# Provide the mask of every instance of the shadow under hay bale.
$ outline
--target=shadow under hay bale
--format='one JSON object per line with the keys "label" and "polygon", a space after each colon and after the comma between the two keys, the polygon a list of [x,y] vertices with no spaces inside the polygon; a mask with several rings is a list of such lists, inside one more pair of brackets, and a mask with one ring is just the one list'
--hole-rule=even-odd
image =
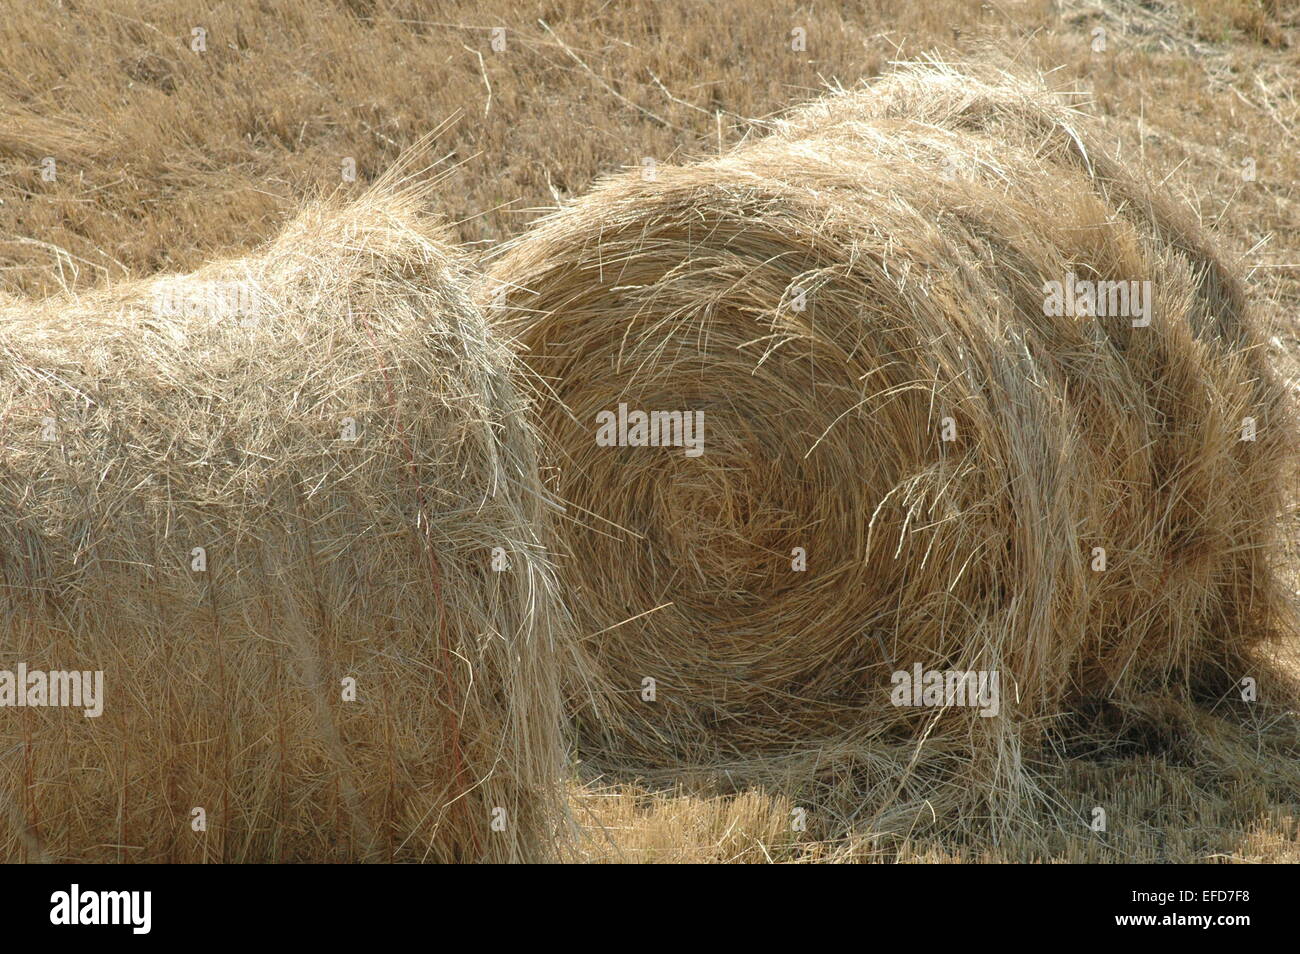
{"label": "shadow under hay bale", "polygon": [[415,190],[390,195],[379,188],[345,209],[324,203],[308,208],[263,250],[191,274],[116,286],[84,297],[5,305],[0,321],[0,671],[102,671],[101,714],[51,707],[0,707],[0,856],[7,861],[501,861],[546,859],[554,852],[563,761],[554,580],[541,544],[536,451],[510,373],[512,359],[467,295],[465,265]]}
{"label": "shadow under hay bale", "polygon": [[[1221,692],[1252,673],[1251,649],[1287,624],[1270,563],[1293,427],[1283,390],[1267,368],[1239,286],[1195,231],[1134,172],[1106,156],[1103,137],[1052,93],[1017,79],[927,66],[900,70],[862,90],[832,95],[797,111],[768,136],[716,159],[617,177],[513,242],[495,264],[485,291],[550,399],[541,410],[557,495],[568,503],[561,571],[586,660],[570,686],[582,757],[598,770],[651,778],[707,777],[823,797],[840,818],[879,832],[979,815],[999,829],[1048,796],[1031,768],[1047,733],[1080,700]],[[916,672],[997,674],[1000,706],[955,705],[953,695],[904,699],[895,693]],[[702,413],[700,452],[671,427],[655,441],[653,412]],[[613,411],[615,440],[600,439]]]}

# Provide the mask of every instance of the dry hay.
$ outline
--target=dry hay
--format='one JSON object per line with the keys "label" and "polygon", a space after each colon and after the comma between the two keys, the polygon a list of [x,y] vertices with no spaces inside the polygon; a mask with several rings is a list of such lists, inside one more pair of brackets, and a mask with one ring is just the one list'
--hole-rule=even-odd
{"label": "dry hay", "polygon": [[[927,65],[902,69],[861,90],[837,93],[796,111],[769,136],[711,160],[620,176],[535,226],[496,261],[487,291],[551,398],[542,411],[556,494],[568,504],[562,574],[587,658],[572,687],[582,755],[598,768],[657,778],[691,773],[815,794],[848,793],[837,812],[881,831],[978,812],[1000,825],[1047,793],[1028,769],[1069,713],[1151,692],[1234,699],[1252,648],[1278,629],[1281,610],[1270,559],[1291,421],[1248,316],[1244,293],[1195,230],[1140,177],[1106,155],[1102,133],[1036,82]],[[704,411],[704,454],[691,458],[679,447],[598,447],[597,415],[623,403],[632,411]],[[998,672],[1002,711],[990,719],[973,708],[893,706],[891,674],[921,670]],[[1151,281],[1153,318],[1046,316],[1045,282],[1077,280]],[[1256,440],[1242,440],[1245,417],[1255,418]],[[806,550],[806,572],[794,570],[795,548]]]}
{"label": "dry hay", "polygon": [[[536,451],[510,371],[512,359],[469,298],[466,267],[416,189],[390,194],[380,188],[351,206],[310,205],[265,249],[187,275],[125,284],[79,298],[7,304],[0,316],[0,510],[0,670],[103,670],[103,712],[97,719],[68,708],[0,708],[0,859],[145,861],[516,860],[550,857],[560,811],[561,738],[553,576],[540,545]],[[195,831],[196,807],[206,814],[206,831]],[[510,567],[493,571],[494,547]]]}

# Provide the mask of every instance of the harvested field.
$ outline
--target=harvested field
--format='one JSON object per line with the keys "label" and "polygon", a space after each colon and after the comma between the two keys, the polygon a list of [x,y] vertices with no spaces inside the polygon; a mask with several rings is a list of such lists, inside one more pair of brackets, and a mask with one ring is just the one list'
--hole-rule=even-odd
{"label": "harvested field", "polygon": [[[700,669],[700,660],[757,655],[755,637],[782,625],[724,594],[772,593],[774,580],[749,572],[788,531],[810,536],[804,582],[868,543],[860,528],[838,538],[740,503],[772,494],[746,471],[722,472],[711,410],[699,458],[676,451],[661,484],[679,491],[632,514],[631,498],[651,481],[641,448],[608,448],[602,477],[620,481],[590,509],[636,517],[590,547],[611,562],[588,570],[587,588],[630,576],[646,525],[668,530],[643,545],[687,555],[672,586],[692,585],[695,606],[659,609],[644,603],[669,577],[631,579],[627,607],[555,596],[602,625],[582,628],[583,644],[643,658],[651,628],[673,645],[675,675],[695,674],[694,704],[660,684],[655,713],[672,706],[671,735],[628,734],[645,709],[614,691],[626,674],[596,653],[567,668],[568,711],[609,714],[596,738],[586,720],[564,784],[583,837],[560,850],[577,861],[889,861],[1278,862],[1300,858],[1300,719],[1294,686],[1300,640],[1281,631],[1300,592],[1300,513],[1294,480],[1256,502],[1232,480],[1268,482],[1269,446],[1262,471],[1213,434],[1247,403],[1300,393],[1300,16],[1280,0],[870,0],[834,4],[457,0],[288,0],[274,4],[117,0],[113,4],[19,0],[0,31],[0,311],[28,316],[48,294],[96,297],[252,255],[324,193],[335,209],[359,198],[411,147],[440,164],[434,204],[474,264],[499,268],[498,247],[618,176],[710,168],[721,179],[772,150],[759,178],[781,180],[781,149],[895,123],[908,133],[846,160],[938,172],[931,194],[904,178],[904,205],[941,210],[968,189],[995,230],[964,220],[966,274],[947,276],[947,289],[1026,295],[1046,253],[1100,268],[1149,267],[1187,294],[1150,300],[1193,320],[1191,336],[1128,353],[1140,329],[1106,318],[1112,356],[1089,370],[1090,337],[1054,357],[1066,327],[1026,325],[1025,310],[977,302],[961,332],[995,356],[962,375],[974,347],[908,349],[906,328],[867,339],[868,350],[904,344],[874,378],[906,383],[888,407],[912,439],[881,442],[878,460],[926,460],[931,480],[863,515],[872,487],[818,483],[787,495],[792,514],[838,491],[897,582],[957,577],[928,546],[972,549],[959,593],[900,604],[907,639],[895,646],[885,625],[868,642],[937,659],[956,612],[985,613],[1019,595],[1039,606],[1043,633],[1018,602],[974,657],[998,655],[1046,693],[1006,709],[1002,736],[965,710],[944,713],[913,766],[905,757],[924,709],[880,731],[880,758],[862,758],[869,721],[837,736],[865,685],[828,665],[821,681],[794,688],[811,739],[847,738],[847,744],[795,746],[786,739],[769,680],[808,672],[791,637],[777,642],[761,681],[707,697],[735,668]],[[313,742],[279,774],[254,767],[237,780],[259,819],[292,781],[310,803],[273,836],[210,833],[202,858],[384,857],[406,836],[382,803],[367,816],[381,848],[349,834],[326,845],[322,832],[352,830],[351,814],[331,787],[341,771]],[[61,842],[19,846],[10,818],[76,821],[104,860],[133,860],[131,830],[159,823],[135,794],[156,769],[103,783],[85,817],[71,818],[58,788],[25,782],[21,727],[58,714],[1,708],[4,857],[58,857]],[[859,91],[904,64],[941,63],[1001,86],[998,70],[1043,80],[1086,142],[1090,169],[1060,136],[1016,134],[1023,117],[998,106],[960,116],[895,77],[877,105]],[[830,339],[812,294],[802,315],[781,300],[778,330],[805,338],[748,343],[716,368],[737,370],[771,349],[754,386],[782,371],[800,382],[770,406],[815,417],[870,384],[825,378],[830,365],[797,360],[798,341]],[[888,602],[884,584],[865,574],[843,609],[824,588],[783,602],[784,619],[816,631],[817,647],[843,646],[852,608]],[[963,451],[946,441],[933,461],[919,454],[916,403],[925,388],[956,401],[956,436],[997,435]],[[1056,481],[1006,488],[993,473],[944,472],[961,462],[1015,469],[1063,437],[1084,448],[1035,471]],[[686,638],[685,618],[719,603],[756,623],[709,648]],[[1075,206],[992,209],[999,172],[1028,169],[1020,203],[1076,193]],[[898,303],[934,255],[905,242],[914,275],[871,276]],[[1083,513],[1035,535],[1013,516],[1038,496],[1051,513]],[[564,538],[593,530],[581,486],[557,516]],[[1063,540],[1110,535],[1104,580]],[[824,223],[766,214],[772,235],[844,228],[845,208]],[[1278,542],[1225,556],[1222,547],[1255,538],[1275,504]],[[765,309],[784,266],[732,294]],[[1057,581],[1050,599],[1020,572],[1028,553],[1057,556],[1033,578]],[[698,270],[668,284],[679,300],[720,286]],[[1029,352],[1013,363],[985,327],[1021,333]],[[894,560],[885,537],[925,543],[931,560]],[[539,459],[552,492],[568,477],[553,444]],[[296,685],[284,633],[275,652],[279,685]],[[263,711],[229,728],[262,746]],[[1225,372],[1234,383],[1223,401],[1194,383]],[[793,428],[767,437],[772,452],[809,442]],[[720,728],[709,714],[756,711],[765,718]],[[1093,485],[1101,465],[1126,447],[1137,455]],[[623,365],[591,376],[596,391],[637,370]],[[937,505],[983,520],[987,531],[945,520]],[[375,590],[364,599],[400,608],[420,601]],[[1018,249],[1029,258],[999,276],[996,255]],[[362,691],[358,704],[331,703],[340,719],[379,699]],[[979,573],[1010,583],[1011,593],[978,590]],[[1240,674],[1259,676],[1255,701],[1241,699]],[[1067,229],[1090,219],[1107,230],[1091,237]],[[1115,168],[1139,182],[1136,195],[1115,184]],[[811,258],[842,260],[843,248],[816,247]],[[1017,232],[1014,221],[1048,224],[1042,235]],[[835,445],[833,427],[806,465]],[[194,764],[221,755],[204,741]],[[882,676],[881,651],[861,678]],[[939,302],[921,302],[930,328]]]}

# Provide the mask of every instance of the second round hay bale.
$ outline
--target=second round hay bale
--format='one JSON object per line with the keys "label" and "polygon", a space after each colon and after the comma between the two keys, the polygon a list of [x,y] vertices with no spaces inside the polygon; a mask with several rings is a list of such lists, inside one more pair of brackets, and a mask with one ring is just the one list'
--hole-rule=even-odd
{"label": "second round hay bale", "polygon": [[[708,766],[734,781],[778,782],[794,777],[876,791],[878,808],[977,795],[1010,806],[1035,791],[1024,762],[1062,715],[1089,698],[1125,699],[1145,690],[1225,689],[1247,673],[1246,653],[1275,626],[1280,612],[1270,559],[1292,429],[1281,388],[1264,365],[1240,288],[1191,227],[1131,174],[1102,154],[1085,121],[1035,84],[920,67],[802,108],[770,136],[712,160],[617,177],[520,237],[495,265],[489,290],[551,400],[542,411],[558,495],[569,503],[563,572],[587,658],[587,675],[573,684],[583,755],[599,766],[647,774]],[[897,675],[975,671],[1000,676],[1000,709],[896,705]],[[1051,282],[1138,282],[1130,315],[1052,306]],[[702,450],[650,439],[639,413],[702,414]],[[625,447],[598,438],[610,418]]]}
{"label": "second round hay bale", "polygon": [[416,193],[375,193],[343,209],[325,203],[307,209],[262,251],[187,275],[120,285],[85,297],[6,305],[0,317],[0,670],[102,672],[101,715],[58,707],[0,707],[0,857],[7,861],[510,861],[548,858],[560,816],[561,727],[554,583],[541,543],[535,447],[510,375],[511,360],[467,295],[466,266]]}

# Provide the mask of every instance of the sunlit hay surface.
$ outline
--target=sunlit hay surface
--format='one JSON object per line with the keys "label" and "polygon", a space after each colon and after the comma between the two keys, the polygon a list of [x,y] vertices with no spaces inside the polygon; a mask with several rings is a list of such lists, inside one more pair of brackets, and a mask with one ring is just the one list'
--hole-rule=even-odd
{"label": "sunlit hay surface", "polygon": [[[562,762],[554,579],[540,546],[536,452],[510,372],[511,358],[469,299],[463,263],[417,193],[380,190],[345,208],[312,205],[264,250],[186,275],[119,285],[86,297],[6,303],[0,317],[0,512],[0,669],[103,670],[105,702],[99,719],[73,709],[8,708],[0,721],[0,855],[5,861],[498,861],[546,858],[554,850]],[[252,298],[208,293],[237,286]]]}
{"label": "sunlit hay surface", "polygon": [[[490,294],[552,399],[542,411],[557,495],[569,502],[563,574],[588,662],[571,687],[582,752],[591,768],[657,778],[704,774],[726,785],[766,784],[834,805],[837,818],[877,831],[913,830],[921,814],[940,826],[989,824],[995,833],[1053,797],[1037,763],[1072,712],[1151,705],[1151,699],[1223,698],[1257,668],[1250,650],[1287,625],[1273,574],[1274,536],[1294,420],[1264,359],[1241,290],[1189,224],[1137,172],[1114,162],[1086,120],[1034,83],[921,66],[800,109],[773,135],[717,159],[617,177],[513,243],[493,269]],[[704,411],[704,455],[689,459],[679,447],[598,447],[595,415],[623,403],[634,409]],[[974,708],[893,706],[890,674],[921,669],[998,672],[1002,710],[988,719]],[[1044,315],[1045,282],[1077,279],[1152,282],[1152,321]],[[794,570],[796,547],[806,551],[807,571]],[[1255,440],[1243,440],[1244,418],[1255,420]]]}

